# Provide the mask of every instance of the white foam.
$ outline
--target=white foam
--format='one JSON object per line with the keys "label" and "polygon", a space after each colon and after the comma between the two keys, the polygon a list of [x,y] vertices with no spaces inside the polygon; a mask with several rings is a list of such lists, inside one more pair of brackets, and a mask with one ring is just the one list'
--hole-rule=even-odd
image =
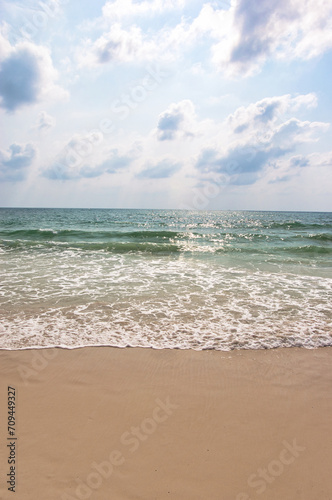
{"label": "white foam", "polygon": [[73,348],[88,345],[133,346],[163,348],[230,350],[240,348],[249,349],[300,346],[309,348],[332,345],[332,317],[331,313],[332,279],[324,277],[292,274],[280,271],[276,273],[247,268],[222,266],[219,259],[206,260],[184,257],[163,257],[120,255],[88,252],[80,255],[75,251],[67,251],[58,256],[49,252],[26,256],[23,263],[15,256],[7,257],[6,272],[0,272],[4,293],[1,297],[2,319],[0,323],[0,347],[15,348],[59,346]]}

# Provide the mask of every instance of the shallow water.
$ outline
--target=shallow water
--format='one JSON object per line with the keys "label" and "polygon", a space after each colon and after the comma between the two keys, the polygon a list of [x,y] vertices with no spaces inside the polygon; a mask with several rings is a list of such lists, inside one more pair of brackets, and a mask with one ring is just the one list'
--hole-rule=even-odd
{"label": "shallow water", "polygon": [[87,345],[140,346],[201,349],[270,348],[281,346],[297,346],[314,347],[332,344],[332,213],[236,212],[159,210],[0,209],[0,346],[8,348],[61,345],[71,347]]}

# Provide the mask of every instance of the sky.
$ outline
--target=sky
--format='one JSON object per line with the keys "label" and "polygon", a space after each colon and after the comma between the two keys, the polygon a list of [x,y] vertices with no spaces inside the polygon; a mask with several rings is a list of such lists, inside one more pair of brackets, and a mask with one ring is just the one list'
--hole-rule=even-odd
{"label": "sky", "polygon": [[192,0],[2,0],[0,7],[0,206],[27,207],[129,208],[160,208],[200,210],[277,210],[332,211],[332,0],[230,0],[209,2]]}

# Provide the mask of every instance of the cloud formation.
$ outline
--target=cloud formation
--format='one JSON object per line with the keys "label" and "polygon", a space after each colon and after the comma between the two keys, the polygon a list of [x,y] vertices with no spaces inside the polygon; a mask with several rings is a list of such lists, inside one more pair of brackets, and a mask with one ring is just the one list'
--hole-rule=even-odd
{"label": "cloud formation", "polygon": [[224,175],[224,179],[225,183],[238,185],[255,183],[258,178],[260,172],[274,160],[290,152],[287,148],[269,146],[266,144],[246,144],[229,150],[223,154],[218,154],[218,150],[209,149],[203,150],[196,164],[196,168],[208,171],[213,171]]}
{"label": "cloud formation", "polygon": [[86,134],[77,134],[72,137],[52,164],[41,171],[42,176],[52,180],[70,180],[84,178],[93,178],[102,176],[104,174],[114,174],[129,166],[133,160],[135,155],[128,153],[120,153],[117,147],[102,152],[102,159],[96,161],[93,157],[93,153],[96,153],[96,147],[99,147],[103,141],[102,135],[96,130]]}
{"label": "cloud formation", "polygon": [[281,115],[287,111],[291,112],[295,112],[301,107],[312,108],[317,105],[317,98],[315,94],[312,93],[293,97],[289,94],[282,96],[278,96],[269,98],[265,98],[246,107],[243,106],[236,109],[236,111],[229,116],[227,120],[228,125],[235,133],[240,134],[245,131],[261,129],[265,130],[278,120]]}
{"label": "cloud formation", "polygon": [[111,1],[107,1],[102,9],[103,17],[111,21],[118,20],[130,17],[134,18],[146,16],[150,17],[157,14],[163,14],[168,11],[176,9],[182,9],[186,2],[186,0],[155,0],[136,2],[132,0],[115,0]]}
{"label": "cloud formation", "polygon": [[[260,70],[268,58],[281,59],[299,59],[306,60],[320,55],[332,47],[332,0],[242,0],[233,0],[229,9],[225,2],[217,3],[204,2],[196,17],[178,16],[177,21],[170,26],[157,24],[157,29],[152,25],[147,29],[139,26],[142,19],[166,12],[171,9],[181,12],[186,2],[165,1],[159,0],[136,2],[130,0],[107,2],[103,9],[103,33],[95,40],[87,40],[81,56],[81,64],[90,66],[107,63],[113,61],[132,62],[148,60],[174,60],[182,56],[189,47],[193,49],[203,40],[209,40],[211,60],[215,67],[227,77],[246,77]],[[128,18],[131,22],[126,25]]]}
{"label": "cloud formation", "polygon": [[159,115],[157,127],[157,136],[159,141],[172,140],[177,138],[194,137],[195,120],[196,118],[194,104],[189,100],[184,100],[177,103],[172,103],[166,111]]}
{"label": "cloud formation", "polygon": [[285,58],[291,60],[295,58],[308,59],[320,55],[332,46],[332,1],[318,0],[253,0],[249,2],[245,0],[235,0],[230,10],[214,12],[211,6],[206,7],[205,18],[214,16],[213,25],[216,26],[216,18],[219,22],[219,34],[215,28],[213,34],[219,41],[212,47],[213,61],[225,75],[241,77],[250,75],[259,70],[269,57],[280,59]]}
{"label": "cloud formation", "polygon": [[1,56],[0,65],[0,106],[10,112],[12,112],[26,105],[31,105],[45,98],[62,98],[67,96],[67,93],[55,83],[58,75],[53,65],[51,57],[47,48],[42,46],[38,46],[30,42],[22,42],[13,47],[3,37],[0,41],[1,48],[0,52]]}
{"label": "cloud formation", "polygon": [[0,181],[23,181],[26,177],[28,168],[32,163],[36,155],[36,149],[34,145],[29,143],[24,145],[16,144],[14,143],[9,147],[7,151],[0,150]]}
{"label": "cloud formation", "polygon": [[[301,154],[301,147],[306,144],[306,148],[330,127],[328,123],[300,120],[295,114],[317,106],[317,98],[314,93],[304,95],[287,95],[268,97],[236,109],[221,121],[199,120],[193,102],[187,99],[169,105],[157,118],[157,126],[144,136],[134,137],[138,142],[134,148],[128,147],[128,138],[122,139],[123,144],[106,150],[103,135],[97,130],[72,136],[56,159],[41,174],[50,180],[73,180],[98,178],[106,175],[117,174],[116,183],[120,179],[119,174],[142,179],[154,180],[171,178],[181,171],[181,175],[188,179],[194,179],[199,183],[215,179],[223,185],[251,185],[264,178],[267,183],[285,181],[298,174],[302,168],[311,164],[306,155]],[[47,116],[42,115],[41,120],[47,122]],[[119,140],[113,138],[115,145]]]}
{"label": "cloud formation", "polygon": [[181,169],[181,164],[169,159],[165,159],[154,165],[149,165],[135,176],[139,178],[156,179],[168,178]]}
{"label": "cloud formation", "polygon": [[332,151],[321,153],[314,153],[307,155],[295,155],[276,163],[275,168],[270,170],[267,175],[267,182],[270,184],[275,184],[289,181],[293,178],[299,176],[304,169],[332,168]]}
{"label": "cloud formation", "polygon": [[139,27],[133,26],[127,30],[122,29],[121,24],[115,23],[108,32],[104,34],[93,44],[91,56],[95,58],[97,62],[102,64],[115,61],[131,62],[137,60],[145,59],[150,60],[156,57],[157,53],[157,48],[154,42],[147,40],[147,38]]}
{"label": "cloud formation", "polygon": [[[240,107],[224,121],[228,130],[227,144],[223,146],[205,147],[200,151],[196,163],[197,170],[205,175],[210,172],[222,175],[223,183],[240,185],[255,183],[269,168],[277,169],[285,164],[289,155],[294,152],[299,145],[312,142],[317,140],[317,133],[324,133],[329,127],[329,123],[302,121],[296,118],[284,119],[287,113],[296,111],[302,106],[312,107],[316,105],[317,101],[315,94],[308,94],[294,97],[287,95],[263,99],[246,107]],[[287,163],[287,173],[295,167],[306,166],[306,158],[295,156],[293,160]],[[282,164],[280,159],[284,159]]]}
{"label": "cloud formation", "polygon": [[44,111],[39,114],[39,117],[37,125],[38,130],[42,132],[47,132],[54,127],[55,127],[56,123],[56,119]]}
{"label": "cloud formation", "polygon": [[148,61],[175,61],[185,48],[190,46],[199,34],[198,30],[183,20],[172,26],[164,25],[159,23],[155,25],[151,22],[147,30],[146,25],[146,19],[160,14],[161,18],[170,10],[180,11],[188,0],[157,0],[138,2],[130,0],[116,0],[112,2],[107,2],[104,7],[102,19],[97,25],[101,34],[95,39],[86,39],[77,52],[80,67],[93,67],[101,64],[129,62],[136,63]]}

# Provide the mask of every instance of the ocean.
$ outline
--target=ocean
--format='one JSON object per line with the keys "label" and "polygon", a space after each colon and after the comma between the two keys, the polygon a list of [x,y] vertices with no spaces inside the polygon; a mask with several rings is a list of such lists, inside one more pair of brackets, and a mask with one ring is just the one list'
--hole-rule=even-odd
{"label": "ocean", "polygon": [[225,211],[94,209],[47,209],[1,208],[0,213],[0,347],[9,349],[54,346],[75,347],[91,345],[130,346],[161,348],[233,350],[285,347],[315,347],[332,345],[332,213]]}

